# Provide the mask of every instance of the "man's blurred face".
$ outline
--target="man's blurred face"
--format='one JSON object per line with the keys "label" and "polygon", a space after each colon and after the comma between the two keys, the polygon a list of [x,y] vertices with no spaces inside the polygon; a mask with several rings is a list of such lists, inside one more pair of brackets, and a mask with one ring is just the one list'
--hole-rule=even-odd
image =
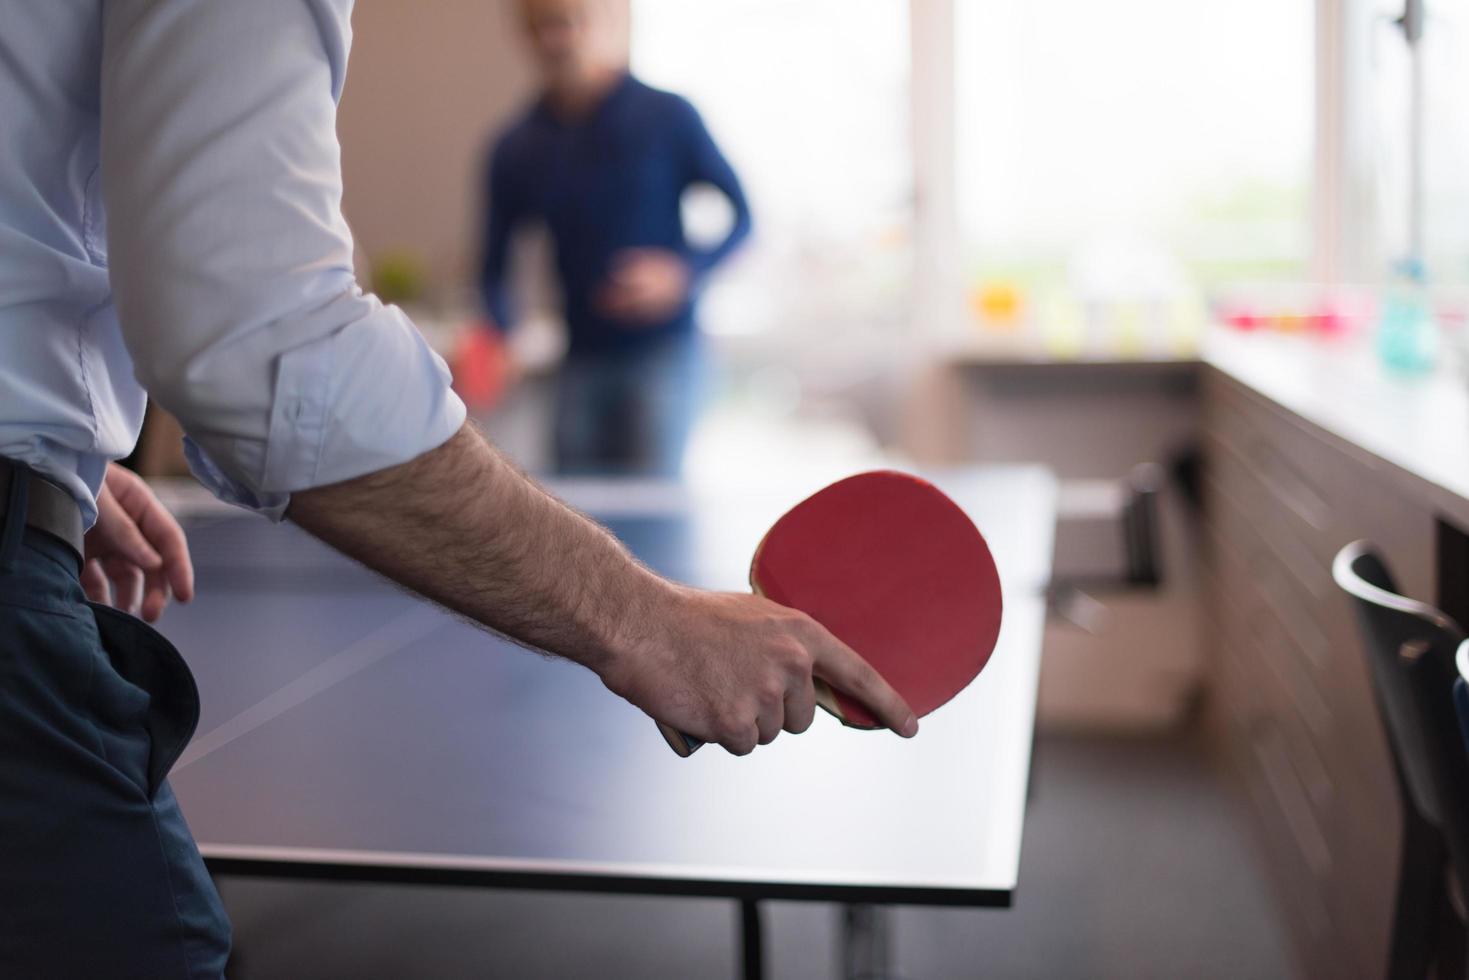
{"label": "man's blurred face", "polygon": [[521,0],[520,7],[522,24],[528,44],[544,82],[549,85],[575,80],[594,62],[596,47],[595,25],[596,14],[591,0]]}

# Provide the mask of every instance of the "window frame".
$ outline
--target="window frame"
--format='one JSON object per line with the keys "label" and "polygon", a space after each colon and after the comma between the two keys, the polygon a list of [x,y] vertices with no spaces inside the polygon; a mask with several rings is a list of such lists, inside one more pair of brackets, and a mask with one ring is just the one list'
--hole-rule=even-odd
{"label": "window frame", "polygon": [[[1370,24],[1364,0],[1315,0],[1314,9],[1316,39],[1309,268],[1318,284],[1370,283],[1380,275],[1381,262],[1373,249],[1373,182],[1368,110]],[[954,156],[957,122],[955,62],[953,39],[956,4],[978,0],[910,0],[915,193],[916,258],[919,270],[914,316],[931,333],[951,336],[967,329],[961,275],[957,260],[962,240],[957,220],[958,186]]]}

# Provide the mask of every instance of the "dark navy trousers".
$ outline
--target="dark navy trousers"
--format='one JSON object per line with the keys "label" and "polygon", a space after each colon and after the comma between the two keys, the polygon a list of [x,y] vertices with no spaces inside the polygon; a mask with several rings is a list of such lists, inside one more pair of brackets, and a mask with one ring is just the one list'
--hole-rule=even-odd
{"label": "dark navy trousers", "polygon": [[0,553],[0,978],[28,978],[214,978],[222,975],[229,950],[229,923],[165,776],[192,734],[198,718],[198,696],[191,673],[172,645],[141,621],[114,610],[88,604],[80,587],[76,555],[54,538],[28,529],[6,556]]}

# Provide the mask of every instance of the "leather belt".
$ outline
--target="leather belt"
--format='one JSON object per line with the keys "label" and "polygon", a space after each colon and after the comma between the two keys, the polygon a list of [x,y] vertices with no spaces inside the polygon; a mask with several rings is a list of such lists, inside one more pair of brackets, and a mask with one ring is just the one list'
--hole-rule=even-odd
{"label": "leather belt", "polygon": [[[28,480],[28,487],[25,523],[28,527],[50,534],[69,546],[76,554],[80,562],[84,552],[84,532],[81,511],[69,492],[17,463],[0,458],[0,503],[8,503],[15,480]],[[0,505],[0,518],[5,513],[6,507]]]}

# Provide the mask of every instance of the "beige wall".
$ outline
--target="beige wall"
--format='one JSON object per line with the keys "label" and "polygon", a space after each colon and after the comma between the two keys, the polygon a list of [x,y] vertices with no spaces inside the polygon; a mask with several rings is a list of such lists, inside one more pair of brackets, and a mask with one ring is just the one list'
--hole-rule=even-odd
{"label": "beige wall", "polygon": [[[529,97],[533,88],[530,67],[518,49],[512,0],[358,0],[354,16],[354,44],[339,119],[345,186],[344,208],[358,241],[359,259],[405,248],[421,256],[437,286],[471,282],[480,215],[479,190],[481,160],[487,140]],[[626,0],[615,0],[621,37],[625,37]]]}

